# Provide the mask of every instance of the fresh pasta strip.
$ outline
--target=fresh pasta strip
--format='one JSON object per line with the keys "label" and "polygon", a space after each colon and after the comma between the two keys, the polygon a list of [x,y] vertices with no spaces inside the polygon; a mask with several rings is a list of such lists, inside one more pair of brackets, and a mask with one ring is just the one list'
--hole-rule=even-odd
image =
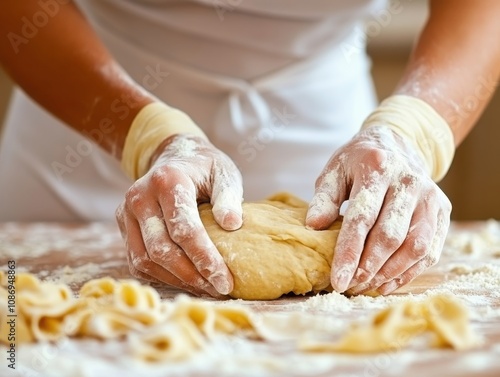
{"label": "fresh pasta strip", "polygon": [[[138,282],[133,280],[125,280],[118,282],[108,278],[88,281],[80,290],[80,296],[82,300],[87,300],[90,306],[94,308],[95,313],[102,316],[102,312],[111,320],[115,314],[117,322],[124,323],[124,319],[118,317],[125,317],[130,319],[143,325],[153,325],[162,321],[165,316],[165,310],[158,293],[151,287],[142,285]],[[131,324],[135,328],[138,326]]]}
{"label": "fresh pasta strip", "polygon": [[432,333],[436,341],[434,345],[438,347],[449,347],[461,350],[472,348],[478,344],[478,340],[473,334],[470,327],[467,310],[464,306],[450,297],[442,295],[438,295],[421,302],[404,302],[385,309],[374,316],[371,322],[353,327],[338,342],[326,342],[304,341],[299,344],[299,348],[306,351],[319,352],[372,353],[386,351],[396,351],[405,347],[418,336],[426,332]]}
{"label": "fresh pasta strip", "polygon": [[221,332],[229,334],[242,333],[252,337],[259,337],[255,327],[255,322],[253,318],[251,318],[251,313],[238,307],[224,306],[215,307],[216,316],[215,325],[215,330]]}
{"label": "fresh pasta strip", "polygon": [[[151,362],[184,360],[201,350],[220,335],[266,339],[264,324],[256,319],[256,314],[242,307],[190,299],[183,295],[172,302],[162,302],[156,290],[132,280],[116,280],[105,278],[88,281],[80,290],[78,298],[74,297],[68,286],[40,281],[31,274],[18,274],[15,281],[16,303],[16,342],[55,341],[65,336],[105,339],[123,339],[128,342],[131,353],[137,358]],[[477,338],[472,333],[466,308],[451,297],[438,295],[421,302],[408,301],[390,307],[376,314],[371,322],[352,327],[338,342],[298,341],[299,349],[312,352],[335,352],[366,353],[400,349],[406,346],[416,337],[427,332],[434,334],[434,346],[455,348],[461,350],[477,345]],[[8,305],[10,287],[4,273],[0,272],[0,343],[9,344]],[[296,318],[290,316],[283,319],[291,328]],[[300,334],[296,334],[291,340],[300,338]]]}
{"label": "fresh pasta strip", "polygon": [[196,302],[186,299],[177,300],[177,305],[173,306],[169,316],[174,321],[178,321],[184,319],[190,322],[200,333],[209,338],[214,337],[215,330],[216,314],[212,307],[206,302]]}
{"label": "fresh pasta strip", "polygon": [[251,317],[251,313],[243,308],[232,306],[228,306],[214,305],[208,302],[190,300],[185,296],[175,301],[176,305],[172,306],[169,316],[172,320],[177,320],[185,318],[191,321],[199,330],[204,335],[209,338],[213,337],[216,333],[233,334],[238,332],[257,337],[254,322]]}
{"label": "fresh pasta strip", "polygon": [[474,334],[469,324],[469,320],[468,311],[460,303],[448,296],[440,295],[428,299],[426,309],[426,316],[429,330],[433,332],[436,336],[435,343],[435,347],[451,347],[458,350],[463,350],[468,349],[478,343],[478,339]]}
{"label": "fresh pasta strip", "polygon": [[131,351],[134,356],[145,361],[151,361],[155,362],[162,361],[177,361],[186,359],[203,348],[206,344],[205,339],[195,324],[187,318],[178,318],[178,319],[147,330],[145,333],[130,333],[128,340]]}
{"label": "fresh pasta strip", "polygon": [[[50,341],[59,339],[65,335],[63,323],[66,315],[74,310],[76,302],[71,291],[68,286],[50,283],[41,283],[35,276],[27,274],[19,274],[16,279],[15,286],[16,310],[17,308],[16,327],[16,341],[20,343],[41,339]],[[1,339],[5,339],[5,336],[2,332]],[[5,291],[3,297],[7,297],[7,291]],[[1,305],[7,308],[7,303]],[[7,321],[8,317],[4,320]]]}
{"label": "fresh pasta strip", "polygon": [[[0,343],[10,344],[10,334],[9,315],[14,313],[9,312],[8,305],[8,292],[6,288],[7,282],[3,280],[4,276],[0,270],[0,281],[3,285],[0,285]],[[30,327],[23,313],[17,313],[15,328],[15,335],[16,341],[20,343],[31,342],[35,340]]]}

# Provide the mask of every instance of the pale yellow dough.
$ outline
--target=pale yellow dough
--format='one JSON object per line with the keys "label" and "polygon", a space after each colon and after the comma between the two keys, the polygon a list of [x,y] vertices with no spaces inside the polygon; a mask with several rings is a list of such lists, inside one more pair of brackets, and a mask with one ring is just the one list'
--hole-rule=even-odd
{"label": "pale yellow dough", "polygon": [[289,194],[281,193],[263,201],[243,204],[244,222],[242,227],[235,231],[225,231],[214,221],[210,204],[204,204],[199,207],[200,215],[210,237],[223,257],[234,277],[234,290],[230,293],[231,297],[252,300],[264,300],[275,299],[287,293],[303,294],[325,290],[331,290],[330,275],[334,249],[342,221],[336,221],[329,229],[321,231],[312,230],[305,227],[305,219],[308,206],[307,203]]}

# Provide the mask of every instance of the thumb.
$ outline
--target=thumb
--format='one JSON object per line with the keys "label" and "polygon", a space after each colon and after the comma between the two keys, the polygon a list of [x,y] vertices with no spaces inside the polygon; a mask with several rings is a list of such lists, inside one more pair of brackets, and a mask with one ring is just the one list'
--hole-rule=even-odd
{"label": "thumb", "polygon": [[315,193],[310,203],[306,216],[306,226],[312,229],[319,230],[326,229],[338,218],[341,205],[344,200],[346,191],[344,180],[336,179],[339,175],[334,171],[330,171],[326,173],[322,173],[316,185]]}

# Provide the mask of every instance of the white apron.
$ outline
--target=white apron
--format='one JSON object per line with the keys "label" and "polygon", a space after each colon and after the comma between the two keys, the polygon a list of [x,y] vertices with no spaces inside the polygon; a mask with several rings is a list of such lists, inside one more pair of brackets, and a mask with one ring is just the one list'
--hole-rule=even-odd
{"label": "white apron", "polygon": [[[111,52],[135,80],[163,101],[188,113],[207,134],[212,142],[234,160],[243,173],[245,201],[259,199],[281,190],[289,191],[307,200],[312,196],[315,180],[334,151],[353,136],[376,103],[369,71],[370,67],[359,34],[360,23],[385,4],[384,0],[280,0],[182,1],[160,0],[80,0],[79,4]],[[36,105],[21,90],[15,90],[0,151],[0,220],[105,220],[114,218],[114,211],[131,183],[120,170],[118,162],[97,147],[92,147],[78,134]]]}

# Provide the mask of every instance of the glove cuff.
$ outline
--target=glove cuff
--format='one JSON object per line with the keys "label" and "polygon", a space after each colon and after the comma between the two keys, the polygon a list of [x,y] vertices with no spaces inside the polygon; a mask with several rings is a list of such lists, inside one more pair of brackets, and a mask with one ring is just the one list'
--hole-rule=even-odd
{"label": "glove cuff", "polygon": [[131,125],[126,138],[122,155],[121,166],[125,173],[134,181],[146,174],[150,167],[150,161],[152,156],[160,144],[169,137],[175,134],[190,134],[207,138],[203,132],[188,115],[177,109],[170,107],[163,103],[159,102],[155,102],[147,105],[141,109],[134,119]]}
{"label": "glove cuff", "polygon": [[362,130],[375,126],[383,126],[388,127],[402,137],[411,140],[425,163],[427,170],[434,181],[438,182],[445,176],[453,160],[455,148],[453,133],[445,120],[428,104],[424,101],[415,97],[404,95],[394,95],[384,100],[375,111],[371,113],[362,125]]}

